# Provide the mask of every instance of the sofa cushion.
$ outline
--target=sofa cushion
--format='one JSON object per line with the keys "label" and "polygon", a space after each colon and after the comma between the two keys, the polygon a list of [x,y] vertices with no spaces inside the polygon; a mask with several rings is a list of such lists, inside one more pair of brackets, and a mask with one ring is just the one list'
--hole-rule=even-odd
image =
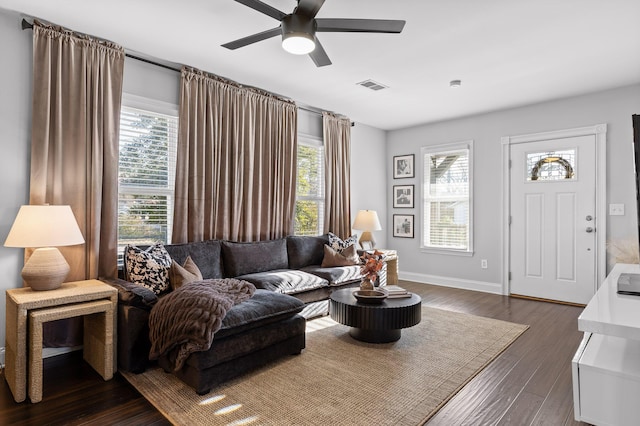
{"label": "sofa cushion", "polygon": [[343,241],[340,237],[330,232],[328,234],[329,244],[332,248],[338,252],[342,252],[346,248],[352,245],[356,245],[357,241],[357,236],[353,235],[344,240]]}
{"label": "sofa cushion", "polygon": [[288,254],[289,268],[294,269],[300,269],[306,266],[313,265],[318,265],[322,263],[324,252],[324,245],[329,243],[327,234],[322,236],[287,236],[287,250]]}
{"label": "sofa cushion", "polygon": [[280,293],[289,294],[293,294],[329,286],[328,281],[316,275],[299,270],[283,269],[276,269],[278,270],[260,272],[238,276],[237,278],[248,281],[255,285],[256,287]]}
{"label": "sofa cushion", "polygon": [[218,340],[244,331],[253,328],[260,327],[266,324],[279,321],[282,319],[292,316],[301,311],[304,307],[304,303],[298,299],[294,297],[263,289],[257,289],[252,297],[239,304],[233,306],[227,313],[223,319],[221,327],[215,334],[214,340]]}
{"label": "sofa cushion", "polygon": [[170,283],[172,289],[175,290],[185,284],[195,281],[203,280],[202,274],[197,266],[193,261],[189,255],[183,265],[178,264],[174,259],[172,262],[169,273]]}
{"label": "sofa cushion", "polygon": [[330,286],[339,286],[348,283],[361,280],[362,276],[359,265],[348,266],[325,268],[317,266],[311,266],[301,269],[304,271],[318,276],[328,281]]}
{"label": "sofa cushion", "polygon": [[148,288],[156,294],[160,294],[169,289],[169,270],[172,261],[171,257],[162,244],[158,243],[144,249],[130,245],[125,246],[124,263],[128,281]]}
{"label": "sofa cushion", "polygon": [[322,268],[331,267],[346,266],[357,265],[360,263],[360,259],[356,251],[355,245],[352,245],[342,250],[342,252],[338,252],[326,244],[324,247],[324,257],[321,266]]}
{"label": "sofa cushion", "polygon": [[197,266],[201,273],[204,279],[208,279],[223,278],[222,262],[221,255],[221,242],[217,240],[208,240],[206,241],[166,245],[165,247],[173,260],[182,265],[189,256]]}
{"label": "sofa cushion", "polygon": [[277,240],[250,242],[234,242],[224,241],[222,244],[222,250],[225,274],[229,277],[238,277],[243,275],[279,269],[288,269],[287,247],[285,238]]}

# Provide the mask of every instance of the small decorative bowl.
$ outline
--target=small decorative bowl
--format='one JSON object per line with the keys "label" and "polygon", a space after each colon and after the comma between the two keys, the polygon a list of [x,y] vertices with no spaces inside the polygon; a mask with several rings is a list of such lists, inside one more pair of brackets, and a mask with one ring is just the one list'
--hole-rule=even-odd
{"label": "small decorative bowl", "polygon": [[387,293],[383,291],[379,290],[358,290],[353,292],[354,297],[356,298],[358,302],[368,304],[381,304],[387,297]]}

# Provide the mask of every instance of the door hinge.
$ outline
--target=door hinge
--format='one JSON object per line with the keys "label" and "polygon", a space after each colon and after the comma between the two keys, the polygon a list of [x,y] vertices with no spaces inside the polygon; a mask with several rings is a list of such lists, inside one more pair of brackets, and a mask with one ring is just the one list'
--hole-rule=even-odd
{"label": "door hinge", "polygon": [[512,274],[510,270],[508,273],[508,279],[509,281],[512,280]]}
{"label": "door hinge", "polygon": [[510,158],[508,165],[509,168],[513,167],[512,166],[512,161]]}
{"label": "door hinge", "polygon": [[512,216],[509,216],[508,221],[508,225],[511,225],[512,223]]}

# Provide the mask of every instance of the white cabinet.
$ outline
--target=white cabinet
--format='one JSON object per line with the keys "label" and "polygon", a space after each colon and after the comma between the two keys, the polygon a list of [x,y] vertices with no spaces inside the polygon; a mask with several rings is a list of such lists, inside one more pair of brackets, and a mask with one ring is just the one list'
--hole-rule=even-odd
{"label": "white cabinet", "polygon": [[612,271],[578,319],[578,329],[585,332],[585,336],[572,361],[574,401],[574,413],[577,420],[599,425],[623,426],[640,424],[640,296],[617,295],[617,279],[621,272],[640,273],[640,266],[619,264]]}

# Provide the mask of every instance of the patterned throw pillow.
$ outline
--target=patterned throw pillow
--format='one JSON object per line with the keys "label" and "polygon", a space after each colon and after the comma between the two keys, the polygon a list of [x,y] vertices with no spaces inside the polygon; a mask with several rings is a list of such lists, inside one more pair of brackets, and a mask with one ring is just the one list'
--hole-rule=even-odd
{"label": "patterned throw pillow", "polygon": [[144,250],[134,246],[128,245],[125,250],[125,265],[129,281],[148,288],[158,295],[165,291],[169,288],[169,271],[172,261],[169,254],[161,243],[157,243]]}
{"label": "patterned throw pillow", "polygon": [[346,248],[352,245],[355,245],[357,241],[357,236],[353,235],[347,239],[343,240],[334,234],[330,232],[328,234],[329,242],[329,246],[339,253],[340,253]]}
{"label": "patterned throw pillow", "polygon": [[182,266],[173,259],[170,269],[170,284],[172,289],[174,290],[182,286],[191,282],[203,280],[203,277],[198,267],[189,255]]}

